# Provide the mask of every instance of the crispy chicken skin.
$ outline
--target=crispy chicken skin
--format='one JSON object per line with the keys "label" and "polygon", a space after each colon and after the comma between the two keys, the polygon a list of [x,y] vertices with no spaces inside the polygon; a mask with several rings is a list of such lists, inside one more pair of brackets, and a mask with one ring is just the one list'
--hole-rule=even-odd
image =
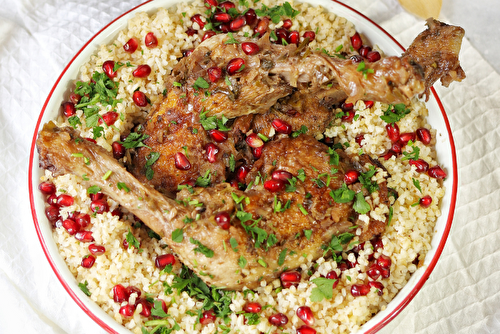
{"label": "crispy chicken skin", "polygon": [[[319,196],[318,203],[312,200],[310,205],[304,204],[311,211],[311,218],[304,215],[295,205],[283,213],[273,213],[274,194],[257,187],[242,192],[224,183],[206,188],[195,188],[193,194],[186,189],[178,193],[178,201],[189,198],[204,204],[203,209],[180,204],[139,181],[129,173],[103,148],[79,137],[77,132],[70,128],[58,128],[52,123],[47,123],[39,134],[37,141],[41,167],[52,171],[54,175],[70,173],[79,176],[86,174],[88,181],[82,180],[83,185],[98,185],[101,190],[139,218],[165,240],[182,262],[198,273],[208,274],[200,277],[209,284],[230,289],[255,288],[262,279],[269,281],[276,278],[284,268],[296,268],[302,263],[300,254],[307,253],[318,259],[324,253],[320,246],[329,242],[332,236],[344,231],[358,222],[349,220],[352,210],[349,204],[334,205],[329,209],[325,207],[324,191],[314,191],[312,184],[298,185],[294,202],[303,199],[306,191],[312,192],[313,196]],[[294,139],[287,138],[271,143],[281,148],[267,150],[269,155],[257,169],[266,170],[269,166],[268,162],[283,150],[296,150],[300,147],[306,147],[315,158],[307,158],[322,171],[335,167],[339,168],[338,177],[342,177],[343,166],[330,166],[327,161],[326,146],[307,136]],[[256,226],[276,236],[276,243],[270,247],[267,240],[257,249],[255,238],[245,230],[244,224]],[[227,230],[220,228],[215,221],[215,213],[226,210],[231,216],[231,227]],[[292,171],[306,162],[280,161],[277,168],[287,168]],[[183,242],[173,242],[172,233],[177,229],[183,229]],[[285,248],[298,254],[286,256],[283,263],[278,264],[279,255]],[[198,251],[199,243],[213,251],[212,257]],[[249,213],[253,220],[245,220],[236,215],[236,211]],[[303,235],[295,236],[305,229],[312,230],[312,235],[309,240]],[[119,181],[125,183],[130,191],[119,190],[116,185]],[[238,243],[237,251],[233,250],[230,243],[232,237]],[[239,264],[243,257],[247,261],[243,271]],[[102,181],[102,177],[108,171],[112,172],[108,179]],[[326,214],[331,216],[320,222],[312,217],[322,218]],[[279,198],[284,200],[292,194],[282,193]],[[333,189],[338,186],[339,182],[335,181],[328,186]],[[250,199],[237,203],[233,197]],[[84,163],[82,156],[89,158],[88,164]],[[364,225],[364,230],[368,230],[370,226]],[[313,174],[310,168],[305,172]]]}

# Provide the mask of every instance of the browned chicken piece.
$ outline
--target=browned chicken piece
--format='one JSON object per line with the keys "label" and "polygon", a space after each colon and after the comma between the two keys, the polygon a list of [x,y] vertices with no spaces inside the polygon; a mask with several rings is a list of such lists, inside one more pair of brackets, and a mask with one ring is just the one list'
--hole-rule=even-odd
{"label": "browned chicken piece", "polygon": [[306,134],[316,137],[324,132],[334,118],[335,114],[325,106],[325,102],[316,95],[304,93],[298,91],[290,96],[279,100],[269,111],[264,114],[259,114],[255,115],[252,125],[253,132],[269,135],[273,129],[271,122],[275,119],[279,119],[288,123],[291,127],[293,131],[299,131],[304,125],[307,129]]}
{"label": "browned chicken piece", "polygon": [[[276,278],[284,268],[296,268],[303,262],[302,253],[311,254],[315,259],[323,255],[322,245],[329,243],[334,235],[346,230],[354,224],[347,215],[351,213],[350,204],[334,205],[332,209],[321,211],[327,203],[314,202],[314,196],[325,196],[320,189],[315,191],[312,179],[308,187],[298,183],[296,193],[303,194],[298,197],[305,210],[310,210],[310,215],[330,216],[323,222],[314,221],[299,211],[297,204],[282,213],[273,214],[274,194],[254,188],[244,192],[235,189],[224,183],[208,188],[183,189],[178,195],[179,203],[162,195],[151,187],[140,182],[129,173],[103,148],[79,137],[77,132],[71,128],[59,129],[52,123],[47,123],[39,134],[37,144],[41,167],[48,169],[55,175],[70,173],[79,176],[86,174],[87,178],[81,181],[84,186],[97,185],[105,193],[134,214],[165,240],[181,261],[197,273],[206,283],[229,289],[256,288],[261,280],[270,281]],[[270,170],[269,160],[286,150],[298,150],[304,146],[320,151],[307,153],[314,157],[307,160],[318,167],[320,171],[331,172],[330,167],[338,168],[339,172],[331,173],[341,178],[344,167],[322,163],[322,159],[329,159],[324,146],[306,136],[295,139],[284,139],[275,143],[276,147],[266,148],[266,156],[258,168],[263,171]],[[290,161],[279,160],[275,167],[297,172],[302,166],[310,178],[315,175],[313,169],[289,155]],[[214,217],[223,210],[232,217],[229,229],[219,227]],[[362,225],[365,232],[362,238],[370,238],[366,231],[375,234],[374,224]],[[304,234],[291,238],[295,232],[311,229],[312,233],[308,238]],[[117,182],[125,183],[129,191],[117,189]],[[338,179],[332,179],[329,188],[334,189],[339,183]],[[306,189],[312,193],[311,204],[307,202]],[[195,202],[203,203],[202,207],[189,205]],[[289,194],[285,192],[279,198],[285,200]],[[109,177],[103,181],[103,175],[110,172]]]}
{"label": "browned chicken piece", "polygon": [[430,87],[439,79],[444,87],[448,87],[451,82],[456,81],[460,81],[465,78],[465,74],[460,65],[459,58],[459,53],[463,37],[465,33],[464,29],[460,27],[448,25],[431,18],[427,20],[428,29],[421,33],[417,37],[403,55],[401,59],[406,59],[411,63],[415,63],[422,67],[425,79],[425,90],[426,100],[428,100]]}

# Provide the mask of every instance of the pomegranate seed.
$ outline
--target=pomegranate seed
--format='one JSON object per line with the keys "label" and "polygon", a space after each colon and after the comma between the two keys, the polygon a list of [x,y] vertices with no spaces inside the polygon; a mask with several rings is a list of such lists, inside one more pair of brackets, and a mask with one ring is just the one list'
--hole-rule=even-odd
{"label": "pomegranate seed", "polygon": [[427,208],[431,205],[432,201],[432,197],[429,195],[425,195],[427,196],[422,197],[419,202],[421,207]]}
{"label": "pomegranate seed", "polygon": [[95,144],[97,144],[96,140],[95,140],[91,138],[86,138],[84,139]]}
{"label": "pomegranate seed", "polygon": [[209,130],[208,133],[212,140],[213,140],[219,143],[226,141],[228,137],[228,135],[227,133],[216,129],[211,129],[213,130]]}
{"label": "pomegranate seed", "polygon": [[369,285],[365,284],[361,285],[357,284],[351,286],[351,295],[355,297],[368,295],[367,294],[370,292],[370,288]]}
{"label": "pomegranate seed", "polygon": [[189,57],[194,51],[194,49],[189,49],[191,50],[186,50],[182,51],[183,57]]}
{"label": "pomegranate seed", "polygon": [[272,172],[271,177],[272,179],[276,180],[287,181],[293,177],[294,176],[290,173],[286,171],[282,170],[276,170]]}
{"label": "pomegranate seed", "polygon": [[195,180],[189,180],[184,182],[183,182],[179,185],[188,185],[194,187],[196,182]]}
{"label": "pomegranate seed", "polygon": [[238,189],[240,188],[239,185],[238,181],[235,179],[231,180],[230,179],[229,183],[233,188]]}
{"label": "pomegranate seed", "polygon": [[57,198],[56,194],[54,194],[50,195],[47,199],[47,203],[53,205],[51,204],[56,204]]}
{"label": "pomegranate seed", "polygon": [[138,46],[138,40],[135,38],[130,38],[127,43],[123,45],[123,49],[128,53],[133,53],[137,50]]}
{"label": "pomegranate seed", "polygon": [[230,217],[229,213],[225,212],[220,212],[216,214],[215,219],[215,220],[219,227],[220,227],[225,230],[229,229],[230,227]]}
{"label": "pomegranate seed", "polygon": [[168,312],[168,308],[165,301],[161,299],[157,299],[160,301],[161,301],[162,310],[167,314]]}
{"label": "pomegranate seed", "polygon": [[443,179],[447,177],[447,173],[439,166],[437,165],[430,168],[429,169],[427,173],[430,177],[438,179]]}
{"label": "pomegranate seed", "polygon": [[272,192],[277,192],[283,190],[285,186],[285,182],[284,182],[280,180],[268,180],[264,182],[264,188],[269,191]]}
{"label": "pomegranate seed", "polygon": [[313,41],[315,38],[315,33],[312,31],[306,31],[303,35],[304,38],[309,38],[309,42]]}
{"label": "pomegranate seed", "polygon": [[120,306],[119,313],[122,315],[126,317],[132,317],[135,311],[135,306],[130,304],[128,304],[121,307]]}
{"label": "pomegranate seed", "polygon": [[296,311],[296,315],[303,321],[308,325],[313,325],[314,323],[314,316],[312,310],[307,306],[300,306]]}
{"label": "pomegranate seed", "polygon": [[352,63],[357,64],[362,62],[363,61],[364,61],[363,57],[362,57],[358,55],[352,55],[350,58],[352,62]]}
{"label": "pomegranate seed", "polygon": [[285,29],[289,30],[292,26],[293,24],[291,20],[289,19],[287,19],[283,21],[283,23],[282,27]]}
{"label": "pomegranate seed", "polygon": [[389,269],[391,265],[392,261],[391,258],[385,255],[381,255],[377,260],[377,262],[376,262],[379,267],[383,269]]}
{"label": "pomegranate seed", "polygon": [[216,318],[216,316],[213,310],[211,309],[212,310],[207,310],[202,313],[202,317],[199,320],[202,325],[206,325],[215,322]]}
{"label": "pomegranate seed", "polygon": [[111,60],[110,60],[103,62],[102,68],[103,72],[111,79],[112,79],[117,76],[116,71],[114,71],[115,62]]}
{"label": "pomegranate seed", "polygon": [[238,170],[237,169],[236,177],[237,181],[242,182],[240,183],[245,183],[245,179],[248,174],[250,170],[249,167],[245,166],[240,166]]}
{"label": "pomegranate seed", "polygon": [[165,254],[158,256],[155,260],[155,266],[161,270],[162,270],[168,265],[174,265],[176,261],[174,255],[170,254]]}
{"label": "pomegranate seed", "polygon": [[375,62],[381,59],[381,56],[379,52],[377,51],[369,51],[366,57],[369,62]]}
{"label": "pomegranate seed", "polygon": [[255,24],[257,20],[257,16],[254,9],[250,8],[245,14],[244,13],[246,21],[249,26],[251,26]]}
{"label": "pomegranate seed", "polygon": [[216,7],[218,6],[218,4],[217,0],[204,0],[205,5],[207,8]]}
{"label": "pomegranate seed", "polygon": [[400,134],[400,140],[403,144],[403,146],[407,144],[410,141],[414,142],[416,137],[416,134],[412,132],[413,133],[404,133]]}
{"label": "pomegranate seed", "polygon": [[368,284],[370,288],[375,288],[379,296],[382,296],[383,294],[384,285],[380,282],[378,282],[370,281]]}
{"label": "pomegranate seed", "polygon": [[197,23],[199,27],[199,29],[203,29],[205,25],[205,23],[202,19],[202,16],[200,14],[196,14],[192,16],[190,20],[194,23]]}
{"label": "pomegranate seed", "polygon": [[341,117],[341,120],[344,122],[352,122],[354,118],[355,114],[355,111],[353,110],[351,110],[346,112],[347,114]]}
{"label": "pomegranate seed", "polygon": [[358,51],[361,56],[366,57],[367,57],[368,53],[373,50],[372,49],[370,46],[367,46],[363,45]]}
{"label": "pomegranate seed", "polygon": [[270,324],[278,327],[286,325],[288,322],[288,318],[285,314],[281,313],[277,313],[270,316],[269,316],[268,320]]}
{"label": "pomegranate seed", "polygon": [[404,145],[401,140],[396,141],[398,142],[393,143],[392,147],[391,148],[392,151],[397,154],[400,154]]}
{"label": "pomegranate seed", "polygon": [[71,93],[69,96],[70,103],[71,102],[75,104],[75,105],[79,103],[81,99],[81,96],[75,93]]}
{"label": "pomegranate seed", "polygon": [[80,241],[83,242],[93,242],[94,240],[93,236],[91,231],[80,231],[75,234],[75,238]]}
{"label": "pomegranate seed", "polygon": [[280,119],[274,119],[271,123],[271,124],[276,131],[280,133],[287,134],[289,135],[292,131],[292,129],[291,125],[284,121]]}
{"label": "pomegranate seed", "polygon": [[357,181],[360,174],[358,171],[354,170],[350,170],[345,173],[344,178],[345,183],[348,185],[355,183]]}
{"label": "pomegranate seed", "polygon": [[102,199],[104,198],[104,194],[101,192],[99,192],[94,194],[92,193],[91,192],[90,197],[91,201]]}
{"label": "pomegranate seed", "polygon": [[237,16],[230,24],[230,30],[233,31],[237,31],[246,25],[246,21],[245,16]]}
{"label": "pomegranate seed", "polygon": [[383,249],[384,247],[382,240],[380,238],[376,238],[372,240],[371,239],[371,243],[374,249],[374,251],[377,251],[379,249]]}
{"label": "pomegranate seed", "polygon": [[284,288],[288,288],[293,285],[297,285],[300,281],[301,279],[301,275],[299,272],[295,271],[285,271],[287,272],[283,272],[280,276],[281,283]]}
{"label": "pomegranate seed", "polygon": [[125,147],[120,143],[115,141],[115,142],[112,143],[112,150],[114,158],[118,160],[119,159],[123,158],[125,155]]}
{"label": "pomegranate seed", "polygon": [[222,23],[219,27],[220,31],[223,33],[229,33],[231,31],[230,28],[230,23],[228,22],[224,23]]}
{"label": "pomegranate seed", "polygon": [[390,277],[390,269],[381,269],[381,276],[382,278],[386,278]]}
{"label": "pomegranate seed", "polygon": [[213,15],[213,19],[218,22],[220,22],[227,23],[231,21],[231,16],[227,13],[222,12],[220,13],[216,13]]}
{"label": "pomegranate seed", "polygon": [[198,33],[198,31],[192,28],[188,28],[186,31],[186,34],[189,36],[193,36]]}
{"label": "pomegranate seed", "polygon": [[416,130],[416,135],[421,142],[425,145],[429,145],[431,141],[432,137],[430,132],[428,129],[424,128],[421,128]]}
{"label": "pomegranate seed", "polygon": [[230,1],[224,1],[217,6],[222,9],[223,9],[224,12],[228,12],[229,10],[230,9],[235,8],[235,4]]}
{"label": "pomegranate seed", "polygon": [[255,159],[259,159],[260,158],[262,154],[263,146],[256,148],[252,148],[252,153]]}
{"label": "pomegranate seed", "polygon": [[351,44],[355,50],[359,50],[360,49],[362,45],[362,41],[361,37],[357,31],[350,39],[351,40]]}
{"label": "pomegranate seed", "polygon": [[134,77],[140,78],[144,78],[150,75],[151,71],[151,67],[148,65],[139,65],[132,73]]}
{"label": "pomegranate seed", "polygon": [[133,94],[133,100],[136,105],[140,107],[144,107],[148,105],[148,102],[146,96],[143,92],[139,91],[135,91]]}
{"label": "pomegranate seed", "polygon": [[302,325],[301,327],[297,328],[296,333],[297,334],[315,334],[317,333],[316,330],[306,325]]}
{"label": "pomegranate seed", "polygon": [[347,103],[343,102],[341,106],[341,109],[344,111],[348,111],[353,109],[354,108],[354,104],[352,103]]}
{"label": "pomegranate seed", "polygon": [[59,196],[58,194],[57,200],[56,202],[58,206],[68,207],[74,204],[74,199],[72,196],[65,194],[60,194]]}
{"label": "pomegranate seed", "polygon": [[50,182],[46,181],[39,184],[38,188],[43,194],[47,195],[51,195],[55,193],[56,192],[56,188],[54,184]]}
{"label": "pomegranate seed", "polygon": [[421,159],[416,160],[410,159],[409,162],[409,164],[416,167],[416,171],[421,173],[425,173],[429,169],[429,165],[425,160]]}
{"label": "pomegranate seed", "polygon": [[89,251],[94,255],[101,255],[105,253],[105,247],[100,245],[92,244],[91,243],[88,247]]}
{"label": "pomegranate seed", "polygon": [[140,298],[136,300],[135,307],[137,308],[138,305],[142,305],[142,310],[140,313],[140,315],[147,317],[151,316],[151,314],[152,304],[145,299],[144,298]]}
{"label": "pomegranate seed", "polygon": [[374,102],[372,101],[364,101],[366,109],[367,108],[371,108],[374,104]]}
{"label": "pomegranate seed", "polygon": [[99,118],[99,124],[102,124],[103,119],[105,123],[108,127],[109,126],[113,125],[116,121],[118,119],[119,115],[118,113],[113,111],[109,111],[102,115],[102,118]]}
{"label": "pomegranate seed", "polygon": [[387,153],[382,156],[385,159],[383,160],[388,160],[394,156],[396,156],[396,153],[394,151],[390,150]]}
{"label": "pomegranate seed", "polygon": [[45,208],[45,214],[47,218],[50,222],[55,222],[59,217],[59,207],[53,204],[51,204],[51,205]]}
{"label": "pomegranate seed", "polygon": [[67,231],[70,235],[75,235],[80,229],[80,225],[79,225],[72,219],[68,218],[62,222],[62,225]]}
{"label": "pomegranate seed", "polygon": [[129,294],[124,286],[120,284],[118,284],[113,287],[113,300],[118,303],[121,303],[129,300]]}
{"label": "pomegranate seed", "polygon": [[343,262],[341,262],[338,266],[341,271],[345,271],[345,270],[349,269],[347,263]]}
{"label": "pomegranate seed", "polygon": [[215,32],[211,30],[207,31],[206,31],[202,38],[202,42],[216,35],[216,32]]}
{"label": "pomegranate seed", "polygon": [[131,293],[136,293],[137,297],[140,297],[142,293],[141,290],[134,286],[130,286],[126,287],[126,290],[129,296],[133,294]]}
{"label": "pomegranate seed", "polygon": [[357,145],[360,145],[360,148],[362,145],[363,147],[362,142],[364,139],[364,134],[360,134],[355,137],[355,142],[359,144]]}
{"label": "pomegranate seed", "polygon": [[146,47],[151,48],[156,48],[158,45],[158,40],[154,33],[152,32],[150,32],[146,34],[145,39],[145,43]]}
{"label": "pomegranate seed", "polygon": [[81,266],[88,269],[92,267],[94,265],[95,261],[95,257],[92,255],[87,255],[82,259]]}
{"label": "pomegranate seed", "polygon": [[368,276],[374,280],[378,279],[379,278],[381,274],[381,270],[380,266],[375,263],[372,263],[368,268],[366,272]]}
{"label": "pomegranate seed", "polygon": [[278,44],[284,44],[283,41],[288,42],[288,32],[286,29],[282,28],[277,28],[279,29],[276,29],[275,33],[277,37],[277,41],[275,42]]}
{"label": "pomegranate seed", "polygon": [[260,304],[257,302],[248,302],[244,305],[243,309],[245,312],[250,313],[258,313],[260,312],[262,308]]}
{"label": "pomegranate seed", "polygon": [[75,115],[76,113],[76,111],[75,104],[71,102],[65,102],[61,104],[62,108],[62,111],[64,116],[68,117],[68,118]]}
{"label": "pomegranate seed", "polygon": [[300,41],[300,35],[298,31],[291,31],[288,35],[288,37],[289,43],[298,45]]}
{"label": "pomegranate seed", "polygon": [[111,215],[119,217],[120,220],[123,216],[123,212],[118,208],[114,209],[111,213]]}
{"label": "pomegranate seed", "polygon": [[222,71],[219,67],[215,66],[208,69],[207,72],[209,80],[213,83],[217,82],[221,77],[222,75]]}
{"label": "pomegranate seed", "polygon": [[243,52],[247,55],[253,55],[257,54],[260,50],[259,46],[255,43],[249,42],[245,42],[241,45]]}
{"label": "pomegranate seed", "polygon": [[329,279],[336,280],[333,284],[332,288],[335,289],[339,282],[337,273],[335,271],[331,271],[327,273],[326,278]]}
{"label": "pomegranate seed", "polygon": [[246,142],[250,147],[255,148],[263,146],[264,144],[263,140],[255,133],[251,133],[253,134],[248,135],[246,139]]}
{"label": "pomegranate seed", "polygon": [[191,165],[189,161],[183,153],[179,152],[177,152],[174,157],[175,165],[176,168],[182,170],[189,170],[191,167]]}
{"label": "pomegranate seed", "polygon": [[214,144],[213,143],[209,143],[205,146],[206,156],[207,160],[211,163],[215,163],[216,161],[216,155],[219,151],[218,147]]}
{"label": "pomegranate seed", "polygon": [[231,60],[228,62],[226,69],[228,73],[228,74],[233,75],[242,70],[244,66],[245,62],[242,58],[235,58]]}
{"label": "pomegranate seed", "polygon": [[254,29],[254,33],[259,34],[259,36],[262,36],[267,32],[269,24],[269,18],[267,17],[262,17],[257,23]]}
{"label": "pomegranate seed", "polygon": [[395,123],[390,123],[385,126],[386,128],[389,139],[393,142],[397,142],[399,140],[400,134],[398,125]]}

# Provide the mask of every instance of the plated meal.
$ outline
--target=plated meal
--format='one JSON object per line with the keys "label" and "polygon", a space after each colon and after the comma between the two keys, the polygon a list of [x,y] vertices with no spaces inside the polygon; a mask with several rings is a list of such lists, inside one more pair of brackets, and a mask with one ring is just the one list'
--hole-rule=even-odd
{"label": "plated meal", "polygon": [[440,139],[428,121],[426,103],[432,85],[439,79],[444,86],[466,78],[458,59],[464,29],[429,19],[427,27],[401,56],[387,56],[374,40],[368,40],[351,22],[319,6],[299,2],[198,0],[135,14],[114,40],[99,47],[83,65],[66,91],[57,117],[43,124],[35,140],[42,172],[38,187],[45,200],[45,214],[58,251],[83,293],[118,323],[135,333],[354,333],[392,301],[424,263],[432,241],[445,190],[448,166],[440,164],[434,144]]}

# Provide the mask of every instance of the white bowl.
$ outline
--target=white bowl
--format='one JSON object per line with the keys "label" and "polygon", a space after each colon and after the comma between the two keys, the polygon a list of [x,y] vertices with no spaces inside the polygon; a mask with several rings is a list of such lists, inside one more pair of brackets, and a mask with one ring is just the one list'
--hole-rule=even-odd
{"label": "white bowl", "polygon": [[[130,333],[130,331],[118,323],[82,292],[61,256],[52,237],[52,228],[44,214],[45,200],[37,189],[43,171],[38,166],[38,156],[35,145],[37,135],[44,123],[57,117],[61,102],[67,98],[71,84],[77,77],[81,65],[87,61],[100,45],[109,43],[127,26],[128,20],[138,12],[151,12],[160,7],[168,7],[179,0],[151,0],[125,13],[106,26],[84,45],[64,69],[51,91],[41,111],[33,138],[30,154],[29,179],[29,186],[31,209],[38,236],[47,259],[64,288],[74,300],[93,320],[110,333]],[[441,204],[442,215],[437,220],[431,249],[426,256],[424,263],[411,277],[409,281],[390,303],[385,310],[381,311],[360,328],[359,333],[374,333],[398,315],[420,290],[434,268],[441,254],[451,227],[457,195],[457,167],[455,147],[449,123],[443,107],[434,89],[432,89],[430,99],[426,104],[429,111],[428,122],[437,132],[436,149],[439,163],[447,168],[448,176],[444,183],[446,192]],[[364,15],[342,3],[326,0],[304,0],[310,4],[322,6],[328,10],[346,18],[354,24],[357,31],[363,34],[371,41],[375,43],[388,55],[399,55],[405,50],[392,36]]]}

